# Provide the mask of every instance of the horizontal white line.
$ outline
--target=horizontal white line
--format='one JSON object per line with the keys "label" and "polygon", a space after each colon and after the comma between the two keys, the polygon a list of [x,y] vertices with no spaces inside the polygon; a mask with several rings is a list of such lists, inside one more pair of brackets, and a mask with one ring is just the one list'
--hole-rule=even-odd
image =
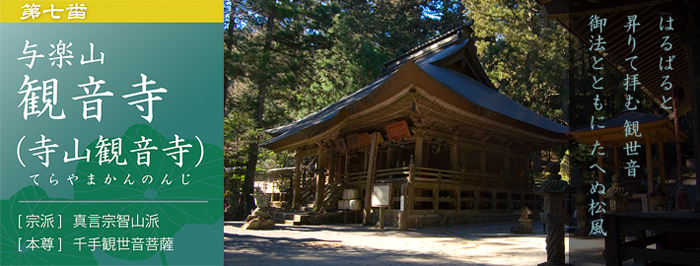
{"label": "horizontal white line", "polygon": [[19,203],[208,203],[208,201],[19,201]]}

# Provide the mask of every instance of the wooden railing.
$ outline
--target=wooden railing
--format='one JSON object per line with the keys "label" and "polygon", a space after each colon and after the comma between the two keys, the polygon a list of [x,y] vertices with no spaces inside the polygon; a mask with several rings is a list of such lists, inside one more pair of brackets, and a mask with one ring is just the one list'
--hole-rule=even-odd
{"label": "wooden railing", "polygon": [[315,178],[305,178],[307,179],[303,179],[302,178],[300,203],[304,204],[305,203],[314,198],[315,193],[316,189],[316,182]]}
{"label": "wooden railing", "polygon": [[[465,184],[480,186],[494,186],[503,187],[522,188],[528,186],[528,181],[524,179],[516,177],[508,178],[500,178],[493,174],[489,174],[460,171],[447,170],[423,167],[417,167],[413,166],[413,177],[416,182],[426,182],[430,183],[435,182]],[[407,181],[411,173],[411,167],[399,167],[401,168],[382,169],[377,171],[375,175],[375,181],[396,182]],[[355,186],[364,184],[367,179],[367,171],[340,175],[338,179],[346,184]]]}
{"label": "wooden railing", "polygon": [[398,181],[407,181],[410,174],[410,167],[403,167],[399,168],[396,168],[377,170],[375,177],[376,182],[377,181],[393,182]]}
{"label": "wooden railing", "polygon": [[359,172],[355,173],[345,174],[339,176],[339,180],[341,180],[347,184],[362,184],[366,182],[367,178],[367,173],[366,171],[364,172]]}
{"label": "wooden railing", "polygon": [[342,195],[342,191],[344,187],[343,179],[337,178],[336,179],[329,183],[325,185],[324,190],[324,198],[325,202],[332,201],[339,199]]}
{"label": "wooden railing", "polygon": [[[455,203],[448,209],[490,209],[494,210],[519,208],[523,204],[530,204],[532,210],[535,206],[532,199],[524,199],[527,193],[521,191],[529,186],[525,178],[502,178],[496,174],[477,173],[462,171],[456,171],[422,167],[409,166],[405,167],[376,170],[374,182],[403,183],[410,181],[414,184],[418,183],[427,184],[453,184],[465,187],[459,188],[452,188],[455,192],[447,199],[441,198],[439,193],[434,192],[431,197],[418,197],[411,199],[417,202],[432,202],[433,210],[443,210],[444,202]],[[341,198],[343,189],[350,188],[365,189],[368,173],[364,172],[353,173],[338,175],[323,186],[322,196],[325,203],[330,204]],[[305,204],[313,202],[316,196],[316,178],[310,178],[302,179],[300,203]],[[477,198],[480,190],[492,194],[487,198]],[[510,190],[517,191],[517,198],[511,198]],[[473,194],[456,195],[463,190]],[[502,199],[497,197],[499,193],[506,193]],[[484,203],[490,204],[485,207],[478,205]],[[516,207],[508,206],[512,203],[516,203]],[[460,203],[464,207],[457,207]]]}
{"label": "wooden railing", "polygon": [[[324,185],[324,191],[323,193],[325,202],[340,198],[343,189],[345,185],[344,180],[337,178],[331,182]],[[316,178],[307,178],[302,180],[301,191],[301,195],[300,202],[303,204],[308,203],[314,201],[316,194]]]}

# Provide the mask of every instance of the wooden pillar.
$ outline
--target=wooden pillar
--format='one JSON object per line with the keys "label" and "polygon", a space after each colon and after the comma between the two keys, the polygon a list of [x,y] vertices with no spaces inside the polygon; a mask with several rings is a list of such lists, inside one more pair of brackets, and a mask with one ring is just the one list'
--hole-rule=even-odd
{"label": "wooden pillar", "polygon": [[510,170],[509,159],[511,155],[508,149],[504,147],[504,151],[502,156],[503,158],[502,177],[506,178],[506,179],[509,184],[513,184],[511,183]]}
{"label": "wooden pillar", "polygon": [[369,223],[371,212],[371,202],[372,194],[374,179],[376,172],[376,166],[378,146],[378,139],[377,132],[373,132],[371,138],[371,143],[369,151],[369,159],[367,171],[367,178],[365,198],[365,204],[363,220],[363,224],[367,225]]}
{"label": "wooden pillar", "polygon": [[409,175],[407,179],[407,191],[406,196],[407,196],[405,204],[405,210],[407,210],[409,215],[410,214],[411,214],[414,208],[414,190],[413,190],[415,174],[414,164],[409,164]]}
{"label": "wooden pillar", "polygon": [[369,152],[370,148],[368,147],[367,146],[364,150],[363,161],[363,169],[364,171],[368,171],[370,157]]}
{"label": "wooden pillar", "polygon": [[403,199],[403,207],[404,205],[403,211],[400,211],[399,218],[399,230],[406,230],[408,227],[408,215],[412,214],[413,206],[413,186],[414,172],[414,168],[413,164],[409,164],[409,174],[407,178],[407,182],[403,185],[402,184],[401,188]]}
{"label": "wooden pillar", "polygon": [[[596,168],[592,169],[598,173],[598,181],[600,184],[604,184],[604,172]],[[596,153],[597,159],[597,165],[602,168],[603,168],[603,157],[600,155]],[[599,194],[599,200],[600,202],[604,202],[604,198],[602,194]]]}
{"label": "wooden pillar", "polygon": [[[694,145],[693,149],[696,162],[695,174],[696,178],[696,184],[700,184],[700,167],[696,167],[700,160],[700,82],[700,41],[697,34],[697,30],[700,30],[697,24],[700,24],[700,17],[695,13],[695,30],[696,38],[692,43],[687,50],[689,66],[690,71],[689,78],[690,76],[691,106],[692,136]],[[695,210],[696,212],[700,212],[700,185],[696,186],[698,198],[696,199]],[[695,8],[693,12],[688,12],[691,13],[697,12],[697,8]]]}
{"label": "wooden pillar", "polygon": [[439,184],[434,184],[433,187],[433,210],[437,211],[439,208]]}
{"label": "wooden pillar", "polygon": [[460,184],[455,191],[456,207],[455,205],[457,211],[461,210],[461,191],[463,187]]}
{"label": "wooden pillar", "polygon": [[403,208],[400,209],[399,216],[399,230],[403,231],[407,230],[408,223],[407,222],[407,210],[408,204],[406,203],[408,192],[408,182],[401,185],[401,199],[402,201],[400,203]]}
{"label": "wooden pillar", "polygon": [[423,140],[423,136],[419,135],[416,135],[415,142],[414,164],[414,166],[423,167],[423,145],[424,141]]}
{"label": "wooden pillar", "polygon": [[483,148],[480,151],[479,149],[480,157],[480,173],[485,174],[486,172],[486,155],[485,148],[481,147]]}
{"label": "wooden pillar", "polygon": [[337,154],[336,163],[337,163],[336,168],[335,167],[337,173],[336,178],[341,178],[343,173],[343,164],[344,160],[341,153],[340,152]]}
{"label": "wooden pillar", "polygon": [[480,207],[481,200],[480,202],[481,195],[481,191],[479,187],[476,187],[474,191],[474,195],[475,203],[474,201],[475,206],[474,210],[481,210],[481,205]]}
{"label": "wooden pillar", "polygon": [[660,178],[659,183],[660,181],[660,190],[662,193],[666,193],[666,185],[665,166],[664,151],[663,142],[661,139],[657,144],[658,156],[659,164]]}
{"label": "wooden pillar", "polygon": [[324,189],[325,177],[325,164],[326,160],[325,149],[322,144],[319,144],[319,147],[317,155],[317,164],[315,176],[316,178],[316,191],[315,198],[314,211],[320,211],[324,209],[324,195],[325,187]]}
{"label": "wooden pillar", "polygon": [[614,163],[614,168],[615,174],[619,175],[622,180],[624,180],[624,176],[621,174],[619,160],[619,155],[618,148],[616,145],[613,147]]}
{"label": "wooden pillar", "polygon": [[387,146],[387,150],[386,167],[384,168],[388,169],[393,168],[392,162],[394,159],[392,145],[391,141],[389,141],[389,143]]}
{"label": "wooden pillar", "polygon": [[300,207],[301,203],[301,188],[302,174],[301,167],[303,158],[301,155],[300,150],[296,150],[295,161],[295,169],[293,185],[293,209],[297,209]]}
{"label": "wooden pillar", "polygon": [[347,175],[349,174],[349,167],[350,163],[349,150],[347,150],[345,154],[345,158],[344,173],[344,174],[347,179]]}
{"label": "wooden pillar", "polygon": [[450,165],[449,170],[458,170],[460,169],[458,161],[458,148],[456,144],[452,144],[451,146],[450,144]]}
{"label": "wooden pillar", "polygon": [[541,163],[541,151],[539,150],[534,150],[534,151],[530,149],[529,151],[530,157],[530,170],[533,172],[540,173],[542,172]]}
{"label": "wooden pillar", "polygon": [[329,158],[328,169],[328,184],[332,184],[334,182],[335,178],[336,164],[337,160],[331,153],[331,157]]}
{"label": "wooden pillar", "polygon": [[[686,24],[686,31],[681,40],[686,51],[689,73],[688,72],[689,79],[691,108],[690,112],[691,114],[692,132],[694,156],[696,163],[700,162],[700,32],[700,17],[698,14],[700,7],[696,1],[687,1],[688,7],[688,16]],[[700,196],[698,197],[693,205],[695,212],[700,212]],[[700,171],[700,167],[696,167],[695,171],[696,177],[696,183],[700,184]],[[696,187],[697,195],[700,195],[700,190],[700,185]]]}
{"label": "wooden pillar", "polygon": [[[592,169],[598,173],[598,182],[601,184],[605,183],[604,182],[604,172],[596,168]],[[599,154],[596,153],[597,159],[597,163],[596,163],[601,169],[605,169],[603,167],[603,157]]]}
{"label": "wooden pillar", "polygon": [[[650,135],[649,137],[650,132],[646,129],[643,133],[645,141],[645,145],[647,178],[647,190],[648,194],[649,194],[653,193],[654,189],[653,170],[653,161],[651,151],[652,146],[651,148]],[[651,211],[651,207],[650,205],[650,209]]]}

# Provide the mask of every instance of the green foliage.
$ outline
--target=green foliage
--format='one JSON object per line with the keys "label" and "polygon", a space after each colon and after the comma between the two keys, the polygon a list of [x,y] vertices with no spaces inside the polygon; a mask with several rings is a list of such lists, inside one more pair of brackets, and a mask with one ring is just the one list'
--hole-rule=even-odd
{"label": "green foliage", "polygon": [[[571,34],[555,20],[545,18],[537,1],[531,0],[477,0],[464,1],[470,18],[474,19],[474,33],[478,40],[476,44],[481,62],[492,81],[500,91],[532,110],[553,120],[574,128],[590,125],[592,117],[611,117],[625,109],[624,76],[607,64],[601,62],[602,70],[592,70],[593,56],[602,57],[590,51],[588,45],[582,43]],[[568,167],[578,167],[595,163],[595,157],[590,155],[591,146],[580,143],[574,143],[562,158]],[[653,103],[639,94],[634,97],[641,100],[637,111],[651,112]],[[603,86],[603,90],[592,90],[593,76],[604,78],[597,86]],[[603,107],[597,111],[593,103],[597,93]],[[562,170],[562,175],[568,179],[568,171]]]}
{"label": "green foliage", "polygon": [[462,14],[464,9],[460,1],[452,0],[373,1],[369,0],[345,0],[336,2],[340,10],[333,20],[333,26],[328,30],[333,40],[333,48],[320,51],[313,66],[317,70],[314,83],[295,91],[297,106],[288,113],[298,120],[306,115],[338,100],[343,96],[353,92],[375,80],[381,72],[381,67],[383,63],[436,36],[464,23]]}
{"label": "green foliage", "polygon": [[316,56],[320,50],[329,49],[332,45],[332,37],[329,32],[334,17],[338,10],[337,6],[328,2],[306,0],[296,1],[275,1],[271,0],[255,1],[240,0],[233,2],[228,30],[224,32],[224,55],[225,103],[225,138],[226,142],[225,157],[226,167],[245,168],[240,200],[252,209],[252,201],[249,196],[253,191],[254,180],[257,173],[259,160],[271,157],[270,153],[260,152],[259,144],[270,138],[262,130],[290,122],[293,118],[287,110],[294,110],[297,103],[296,91],[313,83],[317,72],[314,66]]}
{"label": "green foliage", "polygon": [[562,158],[560,164],[561,169],[560,171],[560,175],[562,175],[562,180],[570,181],[571,160],[570,151],[566,150],[564,154],[561,158]]}
{"label": "green foliage", "polygon": [[479,57],[487,73],[496,87],[502,92],[523,105],[544,116],[559,122],[564,122],[563,104],[561,96],[563,88],[567,85],[567,51],[568,43],[566,30],[554,20],[546,19],[540,11],[541,7],[536,1],[512,0],[478,0],[474,1],[463,1],[468,11],[467,15],[475,21],[473,27],[475,36],[478,40],[476,44]]}
{"label": "green foliage", "polygon": [[235,204],[242,193],[242,187],[244,176],[237,174],[233,171],[225,172],[224,177],[224,200],[230,204]]}

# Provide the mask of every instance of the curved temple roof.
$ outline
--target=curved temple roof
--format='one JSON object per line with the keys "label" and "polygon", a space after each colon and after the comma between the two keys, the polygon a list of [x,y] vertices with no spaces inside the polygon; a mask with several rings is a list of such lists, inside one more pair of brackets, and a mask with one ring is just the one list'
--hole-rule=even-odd
{"label": "curved temple roof", "polygon": [[[457,54],[464,53],[470,44],[470,38],[460,38],[440,48],[438,52],[430,53],[411,59],[418,67],[428,75],[474,104],[506,117],[514,119],[553,133],[562,135],[566,134],[568,127],[552,121],[523,106],[492,88],[460,72],[439,66],[443,60],[447,60]],[[341,112],[349,112],[347,106],[366,100],[370,101],[367,96],[379,88],[397,72],[406,66],[407,62],[403,62],[398,68],[393,69],[366,86],[330,105],[297,121],[275,128],[264,131],[275,138],[261,145],[272,149],[279,148],[278,142],[292,143],[305,140],[326,130],[336,116]],[[479,71],[483,72],[480,65],[478,65]]]}

